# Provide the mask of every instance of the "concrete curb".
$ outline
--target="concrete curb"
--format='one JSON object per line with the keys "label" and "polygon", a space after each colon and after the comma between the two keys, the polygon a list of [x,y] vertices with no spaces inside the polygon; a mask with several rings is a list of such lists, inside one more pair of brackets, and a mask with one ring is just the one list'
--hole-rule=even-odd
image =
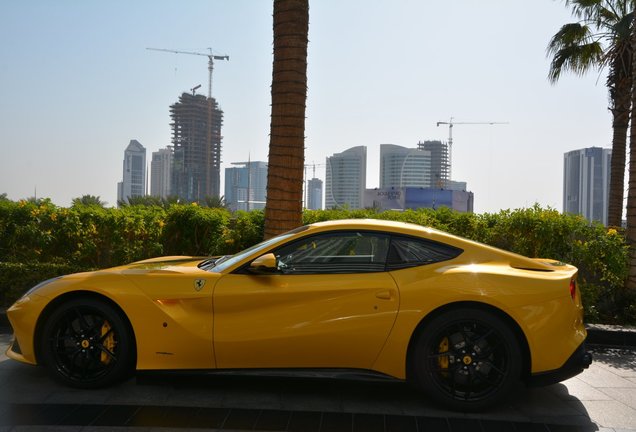
{"label": "concrete curb", "polygon": [[597,345],[623,347],[636,347],[636,327],[595,324],[588,324],[586,326],[588,334],[587,343],[593,345]]}
{"label": "concrete curb", "polygon": [[[586,327],[588,332],[587,343],[593,345],[598,345],[618,347],[636,347],[636,327],[595,324],[588,324]],[[0,309],[0,333],[9,333],[11,329],[6,313],[5,309]]]}

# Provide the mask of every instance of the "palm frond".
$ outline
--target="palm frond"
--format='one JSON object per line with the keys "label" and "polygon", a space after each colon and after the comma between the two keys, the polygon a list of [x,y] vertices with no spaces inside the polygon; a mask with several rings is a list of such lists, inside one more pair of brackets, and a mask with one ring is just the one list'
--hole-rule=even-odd
{"label": "palm frond", "polygon": [[566,0],[565,2],[566,6],[571,6],[573,15],[584,20],[586,20],[595,15],[596,10],[599,6],[604,0]]}
{"label": "palm frond", "polygon": [[606,5],[607,9],[610,9],[612,14],[618,19],[619,19],[634,10],[634,0],[604,0],[604,4]]}
{"label": "palm frond", "polygon": [[602,69],[606,66],[610,67],[610,75],[623,74],[623,65],[631,56],[631,49],[628,43],[633,25],[635,0],[565,0],[565,4],[571,8],[574,16],[578,17],[580,21],[576,23],[565,24],[552,38],[549,43],[547,49],[548,56],[553,56],[548,75],[549,79],[552,83],[557,81],[563,71],[569,71],[581,76],[592,68]]}
{"label": "palm frond", "polygon": [[583,75],[591,69],[603,67],[603,49],[599,42],[592,42],[587,44],[566,46],[554,53],[553,59],[551,63],[548,78],[551,83],[555,83],[560,77],[562,72],[569,71],[577,75]]}
{"label": "palm frond", "polygon": [[628,40],[630,36],[632,27],[633,25],[634,13],[632,10],[631,12],[622,17],[615,23],[614,27],[614,31],[616,38],[621,40],[623,39]]}
{"label": "palm frond", "polygon": [[547,49],[548,55],[555,54],[565,48],[576,45],[581,45],[591,42],[592,34],[588,26],[578,23],[570,23],[562,26],[560,30],[553,36],[548,45]]}
{"label": "palm frond", "polygon": [[606,27],[610,28],[620,19],[616,12],[612,8],[600,7],[595,11],[595,17],[594,21],[595,21],[597,27],[601,28]]}

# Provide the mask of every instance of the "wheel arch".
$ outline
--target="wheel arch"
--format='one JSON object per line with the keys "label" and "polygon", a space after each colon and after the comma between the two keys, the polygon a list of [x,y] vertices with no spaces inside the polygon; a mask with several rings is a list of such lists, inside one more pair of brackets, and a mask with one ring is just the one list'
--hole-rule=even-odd
{"label": "wheel arch", "polygon": [[412,334],[408,345],[406,359],[406,375],[407,381],[412,381],[413,373],[412,367],[415,348],[415,343],[419,335],[425,328],[428,322],[437,317],[452,310],[462,308],[469,308],[478,309],[492,314],[505,323],[509,325],[513,332],[515,337],[519,344],[522,358],[521,373],[521,380],[525,382],[530,375],[531,357],[529,346],[526,336],[517,322],[508,314],[504,311],[492,305],[485,303],[470,301],[463,301],[446,304],[441,306],[427,314],[418,324]]}
{"label": "wheel arch", "polygon": [[34,349],[35,359],[37,364],[42,364],[42,357],[40,340],[41,340],[44,327],[50,315],[54,312],[57,307],[67,301],[79,298],[89,298],[103,302],[114,308],[118,313],[128,328],[132,341],[133,355],[132,364],[136,366],[137,360],[137,347],[135,331],[128,317],[120,306],[112,299],[102,294],[93,291],[83,290],[79,290],[65,293],[55,298],[47,304],[38,318],[36,325],[33,339],[34,343]]}

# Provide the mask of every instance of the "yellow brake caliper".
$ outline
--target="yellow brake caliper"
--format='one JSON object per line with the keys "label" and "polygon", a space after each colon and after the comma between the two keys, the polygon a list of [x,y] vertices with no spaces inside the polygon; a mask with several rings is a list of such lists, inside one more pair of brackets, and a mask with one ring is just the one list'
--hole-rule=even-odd
{"label": "yellow brake caliper", "polygon": [[[443,373],[447,373],[449,366],[449,359],[448,355],[440,355],[438,359],[439,366]],[[444,337],[441,341],[439,345],[439,349],[438,350],[439,354],[448,353],[449,349],[449,341],[447,337]]]}
{"label": "yellow brake caliper", "polygon": [[[104,337],[107,333],[108,335],[104,340],[102,344],[105,349],[111,352],[113,352],[115,345],[115,341],[113,332],[110,333],[111,327],[108,321],[104,321],[104,322],[101,328],[101,336]],[[106,353],[102,351],[100,357],[100,361],[104,364],[110,363],[111,359]]]}

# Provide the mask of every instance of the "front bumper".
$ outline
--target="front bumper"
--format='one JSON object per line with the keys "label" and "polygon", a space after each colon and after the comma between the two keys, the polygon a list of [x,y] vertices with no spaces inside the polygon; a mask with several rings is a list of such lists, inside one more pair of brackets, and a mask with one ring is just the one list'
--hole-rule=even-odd
{"label": "front bumper", "polygon": [[533,387],[544,386],[560,382],[575,376],[579,374],[589,367],[592,361],[592,354],[586,350],[585,343],[582,343],[564,364],[564,365],[557,369],[545,372],[536,373],[531,375],[527,382],[528,385]]}
{"label": "front bumper", "polygon": [[8,358],[22,362],[29,362],[25,360],[17,338],[11,326],[9,326],[10,332],[13,336],[9,346],[5,353]]}

